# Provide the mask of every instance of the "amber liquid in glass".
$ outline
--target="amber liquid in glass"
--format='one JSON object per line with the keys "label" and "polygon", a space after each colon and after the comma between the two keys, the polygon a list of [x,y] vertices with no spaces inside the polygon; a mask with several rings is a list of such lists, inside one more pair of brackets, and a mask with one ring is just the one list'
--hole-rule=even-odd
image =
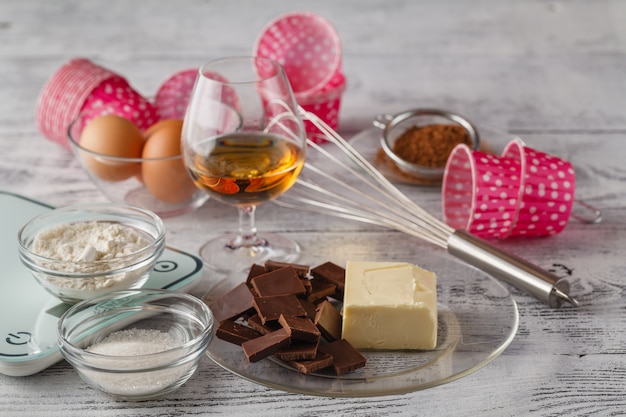
{"label": "amber liquid in glass", "polygon": [[262,133],[233,133],[205,140],[193,149],[202,151],[193,155],[192,162],[187,167],[196,185],[218,200],[231,205],[257,205],[280,195],[293,185],[304,164],[304,150],[296,144],[278,135]]}

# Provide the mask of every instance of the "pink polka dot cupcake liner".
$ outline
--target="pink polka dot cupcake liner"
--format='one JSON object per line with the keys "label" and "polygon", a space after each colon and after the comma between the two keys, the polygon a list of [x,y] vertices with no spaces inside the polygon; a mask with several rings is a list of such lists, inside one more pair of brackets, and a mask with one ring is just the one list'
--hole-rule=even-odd
{"label": "pink polka dot cupcake liner", "polygon": [[155,97],[154,104],[161,118],[166,119],[183,119],[192,93],[199,70],[195,68],[180,71],[169,77],[158,89]]}
{"label": "pink polka dot cupcake liner", "polygon": [[85,58],[77,58],[69,61],[61,66],[46,82],[40,93],[36,108],[36,124],[45,137],[66,148],[70,149],[67,137],[69,127],[81,114],[82,124],[100,115],[115,114],[126,118],[134,122],[140,129],[144,130],[160,119],[155,107],[145,98],[132,88],[124,77]]}
{"label": "pink polka dot cupcake liner", "polygon": [[81,110],[83,123],[87,123],[95,117],[111,114],[117,115],[125,118],[131,121],[141,130],[145,130],[161,119],[160,118],[157,108],[147,99],[142,96],[129,85],[127,81],[119,77],[114,77],[104,81],[96,87],[85,101]]}
{"label": "pink polka dot cupcake liner", "polygon": [[124,79],[117,74],[84,58],[77,58],[69,61],[61,66],[45,83],[39,95],[36,107],[36,124],[45,137],[68,149],[67,130],[72,121],[77,118],[82,109],[85,102],[93,90],[105,80],[116,78]]}
{"label": "pink polka dot cupcake liner", "polygon": [[[346,79],[342,71],[341,45],[338,34],[330,22],[321,16],[308,12],[295,12],[280,16],[268,24],[257,39],[254,49],[255,55],[272,59],[282,64],[292,87],[297,102],[305,111],[313,114],[326,123],[334,130],[338,129],[341,98],[346,86]],[[309,139],[317,143],[326,142],[325,135],[309,121],[305,120],[305,128]]]}
{"label": "pink polka dot cupcake liner", "polygon": [[508,236],[536,236],[553,235],[561,232],[568,223],[574,202],[575,186],[575,172],[571,163],[528,147],[520,140],[514,140],[507,145],[502,154],[505,157],[520,161],[523,170],[523,174],[518,206],[513,227]]}
{"label": "pink polka dot cupcake liner", "polygon": [[509,158],[502,158],[495,155],[479,151],[474,151],[464,143],[455,147],[451,153],[446,166],[442,186],[442,199],[444,222],[456,229],[464,229],[478,236],[502,238],[507,235],[512,225],[517,208],[519,190],[522,172],[520,161]]}
{"label": "pink polka dot cupcake liner", "polygon": [[[332,130],[337,130],[339,125],[339,115],[341,104],[342,95],[345,89],[346,85],[345,77],[340,73],[341,77],[336,77],[337,84],[323,92],[316,94],[312,94],[305,97],[296,97],[298,104],[302,107],[304,111],[314,114],[327,124]],[[308,138],[316,143],[322,143],[326,141],[325,135],[312,123],[305,119],[304,122]]]}
{"label": "pink polka dot cupcake liner", "polygon": [[575,184],[575,173],[571,163],[554,156],[529,148],[520,140],[513,140],[506,147],[500,156],[472,150],[463,144],[454,148],[447,162],[442,187],[442,206],[444,221],[454,229],[464,229],[478,236],[502,239],[515,236],[545,236],[560,233],[568,223],[574,202]]}
{"label": "pink polka dot cupcake liner", "polygon": [[282,64],[296,94],[306,94],[319,91],[326,87],[334,76],[341,71],[341,46],[339,37],[333,25],[321,16],[308,12],[295,12],[282,15],[270,22],[262,31],[254,44],[254,55],[272,59]]}

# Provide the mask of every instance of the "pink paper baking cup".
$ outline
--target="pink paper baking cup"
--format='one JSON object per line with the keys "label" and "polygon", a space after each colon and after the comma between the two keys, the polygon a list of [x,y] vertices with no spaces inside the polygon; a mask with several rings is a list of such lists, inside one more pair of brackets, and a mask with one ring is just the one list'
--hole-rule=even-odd
{"label": "pink paper baking cup", "polygon": [[[332,89],[325,89],[325,91],[314,94],[301,95],[296,97],[298,104],[306,111],[312,113],[318,117],[334,130],[338,130],[339,120],[339,114],[342,96],[346,86],[346,81],[344,76],[340,73],[341,77],[335,77],[338,81]],[[324,143],[326,140],[325,135],[313,124],[309,120],[304,120],[305,128],[308,138],[317,143]]]}
{"label": "pink paper baking cup", "polygon": [[96,87],[86,99],[82,108],[83,118],[84,123],[88,123],[92,119],[101,115],[114,114],[125,118],[131,121],[141,130],[145,130],[160,120],[160,117],[157,108],[148,100],[131,87],[125,79],[118,77],[113,77],[102,82]]}
{"label": "pink paper baking cup", "polygon": [[346,85],[346,78],[343,72],[337,72],[329,81],[329,82],[318,90],[296,93],[294,95],[297,101],[305,103],[325,100],[329,97],[335,96],[342,93],[345,89]]}
{"label": "pink paper baking cup", "polygon": [[455,147],[449,157],[445,168],[442,186],[442,205],[444,221],[455,229],[464,229],[471,233],[481,237],[500,238],[506,237],[512,225],[517,206],[519,190],[521,179],[521,165],[518,160],[510,158],[504,158],[480,151],[474,151],[464,143]]}
{"label": "pink paper baking cup", "polygon": [[69,144],[67,140],[67,130],[70,124],[79,114],[86,99],[99,84],[108,79],[121,76],[84,58],[77,58],[69,61],[61,66],[46,82],[39,95],[36,107],[36,121],[38,128],[45,137],[64,147],[69,149]]}
{"label": "pink paper baking cup", "polygon": [[288,77],[295,94],[319,91],[324,88],[335,75],[341,71],[341,46],[339,37],[333,25],[324,18],[316,14],[308,12],[295,12],[280,16],[272,21],[263,29],[254,46],[254,55],[275,60],[282,64]]}
{"label": "pink paper baking cup", "polygon": [[169,77],[158,89],[155,97],[154,104],[158,111],[161,118],[166,119],[183,119],[192,93],[199,70],[196,68],[179,71]]}
{"label": "pink paper baking cup", "polygon": [[522,183],[520,189],[520,201],[509,236],[541,236],[558,234],[564,229],[568,222],[573,207],[575,190],[575,172],[572,164],[555,156],[544,153],[528,147],[520,140],[512,140],[502,152],[502,156],[520,161],[522,168]]}

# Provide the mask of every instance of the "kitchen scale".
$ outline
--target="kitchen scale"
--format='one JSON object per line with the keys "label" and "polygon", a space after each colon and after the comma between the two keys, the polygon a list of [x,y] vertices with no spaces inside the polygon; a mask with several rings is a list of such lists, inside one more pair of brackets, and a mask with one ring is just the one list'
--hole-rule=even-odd
{"label": "kitchen scale", "polygon": [[[54,208],[46,204],[15,194],[0,191],[0,266],[2,270],[0,277],[0,373],[11,376],[25,376],[37,373],[56,363],[62,359],[57,342],[57,329],[58,319],[71,306],[55,297],[38,284],[30,271],[20,262],[17,246],[17,234],[20,228],[32,218]],[[149,278],[144,287],[184,291],[192,287],[202,274],[202,262],[200,258],[178,250],[166,247],[150,274]]]}

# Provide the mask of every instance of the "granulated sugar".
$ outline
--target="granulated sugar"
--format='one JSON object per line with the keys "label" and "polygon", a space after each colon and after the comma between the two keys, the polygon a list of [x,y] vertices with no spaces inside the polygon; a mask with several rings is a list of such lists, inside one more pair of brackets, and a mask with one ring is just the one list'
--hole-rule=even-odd
{"label": "granulated sugar", "polygon": [[[178,358],[176,352],[165,352],[182,344],[169,334],[158,330],[148,329],[129,329],[114,332],[101,341],[89,347],[87,351],[107,356],[124,357],[120,359],[112,358],[102,359],[101,364],[103,368],[131,369],[136,368],[151,368],[164,366]],[[105,391],[115,395],[124,396],[148,396],[161,392],[177,382],[188,372],[193,371],[193,362],[170,368],[148,371],[121,373],[84,370],[83,374]],[[163,354],[153,355],[160,352]]]}
{"label": "granulated sugar", "polygon": [[90,346],[87,350],[94,353],[113,356],[136,356],[161,352],[173,348],[180,344],[169,334],[153,329],[128,329],[114,332],[109,335],[98,343]]}

